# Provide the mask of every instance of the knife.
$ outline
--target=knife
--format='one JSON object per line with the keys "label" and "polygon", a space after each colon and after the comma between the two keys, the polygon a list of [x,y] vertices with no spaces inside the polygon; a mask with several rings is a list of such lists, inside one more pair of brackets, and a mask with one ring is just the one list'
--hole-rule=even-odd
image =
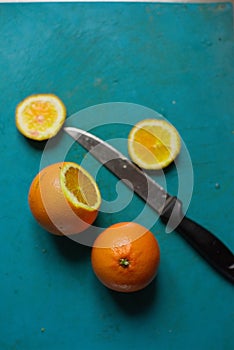
{"label": "knife", "polygon": [[234,283],[234,255],[224,243],[212,233],[194,221],[188,218],[183,214],[182,203],[178,198],[169,194],[148,175],[111,145],[92,134],[80,129],[72,127],[64,127],[64,131],[68,134],[84,148],[90,152],[96,159],[113,173],[129,187],[151,207],[157,212],[163,223],[172,225],[181,236],[218,272],[232,283]]}

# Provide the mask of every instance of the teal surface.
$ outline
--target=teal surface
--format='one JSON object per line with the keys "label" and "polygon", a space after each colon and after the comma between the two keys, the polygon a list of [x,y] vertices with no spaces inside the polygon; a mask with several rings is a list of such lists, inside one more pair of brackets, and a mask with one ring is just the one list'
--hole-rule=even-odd
{"label": "teal surface", "polygon": [[[233,211],[234,66],[233,8],[230,3],[200,5],[133,3],[43,3],[37,4],[0,4],[0,70],[1,112],[0,119],[1,149],[1,177],[0,314],[0,350],[95,349],[182,349],[230,350],[234,348],[234,306],[233,287],[204,262],[176,233],[166,234],[165,227],[156,221],[152,229],[160,244],[162,258],[159,273],[154,283],[141,292],[129,295],[113,293],[99,283],[93,274],[90,262],[90,248],[65,238],[53,237],[37,225],[28,209],[27,196],[31,181],[39,170],[45,144],[27,141],[16,129],[14,117],[16,105],[25,97],[34,93],[55,93],[65,102],[68,117],[90,106],[110,102],[127,102],[141,105],[161,113],[177,127],[190,153],[194,174],[194,189],[188,215],[212,231],[234,250]],[[135,197],[126,209],[107,214],[101,212],[96,224],[102,226],[132,218],[142,210],[142,202]],[[115,200],[115,178],[104,169],[98,179],[101,191],[106,200]],[[106,124],[93,130],[104,138],[127,138],[128,128]],[[167,185],[173,195],[177,193],[177,173],[173,164],[166,172]],[[85,153],[72,148],[67,157],[77,162]],[[59,150],[66,137],[62,132],[54,145],[53,151]],[[105,118],[100,113],[93,122],[101,126]],[[145,208],[145,224],[152,215],[150,208]],[[80,117],[78,125],[86,128],[86,119]],[[123,196],[129,195],[126,189],[121,188]],[[183,154],[180,160],[183,165]]]}

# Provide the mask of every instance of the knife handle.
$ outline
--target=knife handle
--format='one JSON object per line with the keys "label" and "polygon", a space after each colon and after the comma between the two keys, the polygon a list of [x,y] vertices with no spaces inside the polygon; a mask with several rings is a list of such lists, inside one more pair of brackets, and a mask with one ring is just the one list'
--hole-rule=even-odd
{"label": "knife handle", "polygon": [[183,215],[182,210],[182,205],[180,201],[175,197],[171,197],[169,203],[165,207],[161,215],[161,220],[167,224],[173,212],[176,213],[176,216],[180,215],[180,221],[178,225],[175,230],[186,240],[190,243],[192,247],[196,249],[204,259],[206,259],[208,263],[231,282],[234,284],[234,255],[216,236],[206,229],[197,223]]}

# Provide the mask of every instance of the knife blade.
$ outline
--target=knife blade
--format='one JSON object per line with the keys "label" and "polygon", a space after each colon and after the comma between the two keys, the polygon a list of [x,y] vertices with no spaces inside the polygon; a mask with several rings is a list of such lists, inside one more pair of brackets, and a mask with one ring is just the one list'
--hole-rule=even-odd
{"label": "knife blade", "polygon": [[151,207],[157,212],[161,220],[166,224],[172,225],[179,234],[218,272],[224,277],[232,283],[234,283],[234,255],[228,247],[217,237],[212,233],[194,221],[186,217],[183,212],[182,203],[178,198],[169,194],[149,176],[120,152],[108,143],[92,134],[80,129],[72,127],[64,127],[64,131],[68,134],[102,164],[113,173],[129,187]]}

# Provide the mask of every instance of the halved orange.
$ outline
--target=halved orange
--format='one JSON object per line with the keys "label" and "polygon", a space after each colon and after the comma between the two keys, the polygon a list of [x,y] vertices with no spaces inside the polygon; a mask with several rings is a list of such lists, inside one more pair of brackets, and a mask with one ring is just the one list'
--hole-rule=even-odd
{"label": "halved orange", "polygon": [[101,204],[101,197],[99,189],[94,179],[86,170],[76,163],[70,162],[62,162],[50,165],[41,170],[36,176],[31,184],[28,196],[29,206],[33,215],[36,220],[43,228],[52,233],[59,235],[68,235],[81,232],[88,228],[92,224],[96,218]]}
{"label": "halved orange", "polygon": [[48,139],[56,135],[62,126],[64,122],[66,115],[66,109],[63,103],[56,95],[50,94],[38,94],[29,96],[19,103],[16,109],[16,125],[18,129],[22,134],[28,138],[39,141]]}
{"label": "halved orange", "polygon": [[156,170],[161,169],[169,165],[176,158],[180,151],[181,146],[180,137],[178,132],[174,126],[168,122],[164,120],[152,119],[146,119],[138,122],[131,130],[128,137],[128,151],[132,161],[140,167],[144,169],[149,169]]}

